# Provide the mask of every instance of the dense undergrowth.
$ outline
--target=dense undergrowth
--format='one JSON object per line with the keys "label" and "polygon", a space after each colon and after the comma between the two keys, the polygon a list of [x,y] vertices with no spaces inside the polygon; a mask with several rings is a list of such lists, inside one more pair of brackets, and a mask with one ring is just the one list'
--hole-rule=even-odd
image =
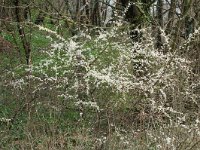
{"label": "dense undergrowth", "polygon": [[[197,149],[200,147],[199,96],[199,86],[200,86],[198,73],[194,72],[194,59],[179,52],[184,49],[191,52],[194,45],[199,42],[199,29],[192,35],[189,40],[183,41],[181,45],[175,49],[172,48],[172,42],[169,37],[163,34],[165,38],[165,43],[161,49],[155,49],[156,41],[151,32],[151,28],[145,28],[141,30],[143,36],[140,41],[134,42],[130,39],[126,31],[122,31],[120,27],[113,27],[108,30],[81,31],[78,35],[65,39],[58,35],[53,35],[58,38],[56,39],[49,36],[41,42],[36,40],[34,46],[43,45],[43,41],[47,44],[50,43],[49,48],[42,48],[38,51],[33,52],[33,61],[30,66],[22,65],[6,66],[6,62],[1,64],[2,68],[0,86],[1,90],[0,113],[0,134],[1,138],[0,149],[106,149],[153,149]],[[48,33],[50,31],[42,27],[40,29]],[[97,35],[91,35],[94,31]]]}

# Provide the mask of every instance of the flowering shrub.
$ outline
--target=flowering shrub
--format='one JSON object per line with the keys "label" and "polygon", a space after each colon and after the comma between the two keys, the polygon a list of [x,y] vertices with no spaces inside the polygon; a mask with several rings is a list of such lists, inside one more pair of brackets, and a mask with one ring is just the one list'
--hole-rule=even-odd
{"label": "flowering shrub", "polygon": [[[41,102],[45,99],[49,99],[56,111],[62,111],[66,107],[77,107],[80,112],[80,117],[86,118],[91,115],[89,109],[91,109],[101,117],[95,120],[100,125],[106,113],[111,113],[107,117],[110,122],[107,128],[111,128],[112,123],[115,129],[119,126],[123,126],[125,128],[130,127],[134,130],[139,131],[154,129],[159,128],[160,125],[169,126],[176,124],[181,129],[183,124],[189,127],[190,124],[198,119],[197,113],[199,104],[197,100],[199,95],[192,91],[194,87],[199,83],[192,83],[191,79],[192,75],[191,61],[185,57],[178,55],[177,51],[171,51],[170,42],[167,42],[163,48],[168,49],[167,53],[155,48],[155,40],[151,35],[150,28],[146,28],[142,29],[143,37],[140,42],[133,42],[129,37],[126,32],[122,32],[117,26],[107,31],[101,30],[95,31],[99,34],[95,36],[82,32],[77,36],[72,37],[66,40],[59,36],[59,40],[55,40],[52,44],[50,50],[46,51],[47,57],[33,64],[25,70],[29,73],[23,77],[13,75],[16,79],[9,83],[16,90],[25,90],[29,83],[29,94],[36,95],[37,102]],[[166,140],[167,145],[174,144],[174,138],[173,133],[167,137],[161,134],[162,130],[159,130],[159,137]],[[150,130],[147,135],[156,137],[156,132]],[[62,101],[62,105],[53,105],[58,101]],[[152,137],[152,143],[159,141]],[[199,124],[194,127],[199,131]],[[162,144],[155,147],[162,149]],[[184,44],[181,48],[183,50]]]}

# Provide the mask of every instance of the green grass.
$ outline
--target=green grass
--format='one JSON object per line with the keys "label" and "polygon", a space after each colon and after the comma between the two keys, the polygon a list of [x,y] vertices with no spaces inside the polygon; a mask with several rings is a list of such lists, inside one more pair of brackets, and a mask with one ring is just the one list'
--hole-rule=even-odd
{"label": "green grass", "polygon": [[31,45],[32,51],[32,55],[31,60],[32,58],[32,63],[35,63],[46,57],[45,51],[48,51],[50,47],[51,42],[49,38],[46,37],[49,35],[44,35],[43,32],[35,30],[37,31],[32,33]]}

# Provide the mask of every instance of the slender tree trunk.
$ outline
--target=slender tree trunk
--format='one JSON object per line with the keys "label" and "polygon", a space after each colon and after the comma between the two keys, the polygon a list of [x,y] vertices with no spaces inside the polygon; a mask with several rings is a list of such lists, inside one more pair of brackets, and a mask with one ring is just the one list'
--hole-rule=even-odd
{"label": "slender tree trunk", "polygon": [[94,25],[100,26],[101,24],[101,19],[99,9],[99,1],[98,0],[94,0],[93,10],[92,13],[92,17],[91,15],[92,19],[91,17],[92,23]]}
{"label": "slender tree trunk", "polygon": [[15,10],[17,25],[18,30],[23,46],[24,49],[25,51],[26,62],[28,66],[29,65],[31,61],[31,50],[30,43],[27,39],[24,28],[23,27],[21,24],[24,20],[22,16],[23,13],[22,12],[20,8],[20,1],[18,0],[14,0]]}
{"label": "slender tree trunk", "polygon": [[157,43],[157,48],[159,48],[160,49],[162,45],[162,40],[160,28],[163,28],[163,0],[158,0],[157,3],[157,13],[158,23],[159,27],[158,28]]}
{"label": "slender tree trunk", "polygon": [[80,17],[80,1],[78,0],[76,2],[76,21],[80,22],[79,21]]}
{"label": "slender tree trunk", "polygon": [[83,0],[83,6],[85,6],[85,12],[86,20],[86,24],[88,24],[90,19],[89,20],[90,17],[89,4],[88,0]]}
{"label": "slender tree trunk", "polygon": [[175,15],[176,15],[176,0],[171,0],[170,9],[169,10],[168,17],[167,32],[168,33],[170,33],[173,27]]}

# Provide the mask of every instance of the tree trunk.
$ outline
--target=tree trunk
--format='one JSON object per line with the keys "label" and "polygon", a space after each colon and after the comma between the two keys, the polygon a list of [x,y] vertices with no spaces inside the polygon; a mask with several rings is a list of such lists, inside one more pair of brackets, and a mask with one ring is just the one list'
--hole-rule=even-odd
{"label": "tree trunk", "polygon": [[91,18],[93,26],[94,25],[100,26],[101,24],[101,19],[99,9],[99,4],[98,0],[94,0],[93,8],[91,9],[93,9]]}
{"label": "tree trunk", "polygon": [[85,16],[86,22],[86,24],[88,24],[90,19],[89,20],[90,17],[89,4],[88,0],[83,0],[83,5],[85,8],[85,14],[86,18]]}
{"label": "tree trunk", "polygon": [[176,15],[176,0],[172,0],[170,6],[169,13],[168,14],[168,18],[167,31],[166,29],[167,33],[170,33],[173,27],[175,15]]}
{"label": "tree trunk", "polygon": [[27,39],[24,28],[23,27],[21,24],[24,20],[22,16],[23,14],[23,13],[20,8],[20,1],[18,0],[14,0],[15,12],[17,24],[17,26],[19,34],[20,37],[23,45],[24,51],[25,49],[25,53],[26,61],[27,65],[29,65],[31,61],[31,50],[30,43]]}
{"label": "tree trunk", "polygon": [[158,26],[157,40],[157,47],[159,50],[162,46],[162,39],[161,32],[160,28],[163,28],[163,0],[158,0],[157,3],[157,12],[158,24],[159,28]]}

